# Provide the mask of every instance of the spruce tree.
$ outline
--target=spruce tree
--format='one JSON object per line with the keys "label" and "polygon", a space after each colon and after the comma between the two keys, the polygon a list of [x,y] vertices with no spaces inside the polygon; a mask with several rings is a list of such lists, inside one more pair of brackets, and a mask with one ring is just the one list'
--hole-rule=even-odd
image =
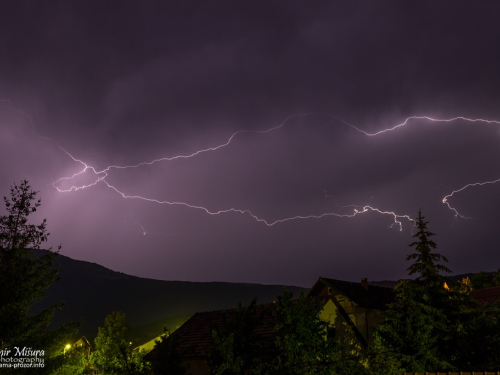
{"label": "spruce tree", "polygon": [[416,274],[418,275],[416,281],[424,285],[428,285],[445,282],[443,277],[440,272],[450,273],[451,271],[445,266],[438,262],[448,262],[448,259],[442,255],[432,251],[438,247],[435,242],[430,239],[434,234],[427,229],[428,222],[425,222],[420,210],[419,212],[415,224],[418,230],[416,234],[412,237],[419,239],[408,246],[415,247],[416,252],[407,256],[406,260],[409,261],[414,260],[414,263],[407,269],[410,276]]}
{"label": "spruce tree", "polygon": [[409,275],[416,275],[416,279],[403,281],[395,287],[395,300],[384,313],[385,319],[377,333],[378,339],[382,346],[389,350],[393,350],[405,370],[413,372],[446,370],[453,368],[451,361],[446,349],[451,337],[454,324],[454,314],[458,311],[456,305],[458,301],[454,296],[453,292],[446,288],[446,278],[439,272],[452,272],[440,262],[448,262],[444,256],[434,251],[437,247],[436,243],[430,239],[434,234],[427,229],[427,223],[419,210],[415,223],[418,232],[412,237],[418,239],[408,246],[415,247],[415,252],[407,256],[406,261],[414,261],[408,269]]}

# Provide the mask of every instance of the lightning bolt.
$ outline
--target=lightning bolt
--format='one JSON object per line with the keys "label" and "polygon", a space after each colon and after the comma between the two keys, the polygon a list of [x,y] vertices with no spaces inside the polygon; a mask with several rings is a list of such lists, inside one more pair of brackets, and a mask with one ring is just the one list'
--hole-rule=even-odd
{"label": "lightning bolt", "polygon": [[[352,208],[352,213],[348,214],[333,212],[328,212],[318,215],[300,215],[269,221],[256,215],[247,209],[229,208],[216,211],[211,211],[203,206],[194,205],[184,202],[159,200],[138,195],[128,195],[109,183],[106,179],[110,170],[115,169],[120,170],[139,167],[172,160],[193,158],[206,152],[214,152],[230,145],[237,136],[244,134],[267,134],[282,128],[294,118],[318,115],[328,116],[341,122],[347,126],[369,137],[380,136],[384,134],[410,125],[413,120],[424,120],[437,123],[447,123],[459,120],[477,123],[500,124],[498,120],[474,119],[460,116],[446,119],[438,119],[426,116],[412,116],[407,118],[401,123],[385,129],[372,133],[367,132],[353,125],[342,119],[327,113],[310,113],[291,115],[278,125],[264,130],[242,130],[235,132],[224,142],[218,145],[200,150],[187,154],[160,158],[135,164],[122,166],[118,165],[110,165],[103,169],[99,170],[74,156],[52,139],[37,135],[30,116],[18,110],[13,109],[9,101],[4,101],[9,103],[9,107],[0,107],[16,111],[30,120],[34,134],[43,139],[53,142],[70,158],[81,165],[82,169],[70,176],[62,177],[53,182],[52,185],[58,192],[67,193],[89,188],[102,183],[125,199],[137,199],[158,204],[183,206],[193,209],[201,210],[210,215],[218,215],[228,213],[236,213],[248,215],[253,219],[270,227],[282,223],[294,220],[321,219],[327,217],[351,218],[369,212],[374,212],[392,217],[393,222],[389,227],[397,227],[402,231],[402,220],[414,221],[409,215],[401,214],[391,211],[386,211],[367,205],[356,205],[338,206],[342,208]],[[464,219],[468,217],[459,213],[448,201],[453,195],[473,186],[478,186],[500,182],[500,179],[492,181],[471,183],[451,192],[441,200],[456,216]],[[61,182],[72,180],[90,170],[95,176],[95,180],[88,184],[76,185],[63,189],[58,186]],[[144,235],[147,233],[140,224]]]}
{"label": "lightning bolt", "polygon": [[139,227],[141,231],[141,234],[145,236],[148,233],[145,229],[143,225],[135,221],[131,215],[126,215],[124,218],[124,224],[127,225],[128,225],[130,221],[133,225],[134,225]]}
{"label": "lightning bolt", "polygon": [[453,207],[452,207],[448,201],[448,199],[452,197],[455,193],[458,193],[470,187],[478,186],[482,186],[486,185],[493,184],[500,182],[500,179],[497,179],[497,180],[482,182],[471,183],[466,185],[459,189],[453,191],[442,199],[442,203],[446,204],[448,208],[454,212],[455,212],[455,217],[459,217],[465,219],[471,219],[471,217],[468,217],[461,214]]}
{"label": "lightning bolt", "polygon": [[[124,224],[127,225],[130,223],[140,228],[141,235],[145,236],[148,235],[159,235],[170,236],[182,234],[186,234],[188,233],[177,233],[157,232],[153,232],[147,231],[143,225],[135,220],[134,219],[131,215],[126,215],[124,218]],[[194,233],[190,233],[188,234],[193,234]]]}
{"label": "lightning bolt", "polygon": [[138,199],[159,204],[174,205],[179,205],[201,210],[205,211],[208,215],[216,215],[233,212],[248,215],[258,222],[260,222],[270,227],[280,223],[301,219],[319,219],[330,216],[351,218],[357,215],[371,211],[377,212],[384,215],[389,215],[393,217],[394,222],[391,226],[396,224],[402,231],[402,223],[397,219],[406,219],[412,222],[414,221],[407,215],[399,215],[393,212],[380,210],[370,206],[358,206],[350,205],[351,207],[355,207],[352,214],[341,214],[329,212],[318,215],[309,215],[303,216],[299,215],[273,221],[268,221],[255,215],[251,212],[252,211],[232,208],[215,211],[211,211],[202,206],[191,205],[184,202],[166,201],[134,195],[126,195],[110,184],[107,181],[103,180],[106,185],[124,198],[127,199]]}
{"label": "lightning bolt", "polygon": [[[477,119],[473,119],[460,116],[448,119],[437,119],[426,116],[409,116],[405,121],[390,128],[385,129],[378,131],[374,133],[369,133],[362,130],[348,123],[341,119],[338,119],[341,121],[360,132],[370,137],[377,136],[381,134],[393,131],[405,126],[412,120],[427,120],[433,122],[440,123],[444,122],[447,123],[459,120],[462,120],[468,122],[478,122],[492,124],[500,124],[500,121],[493,120]],[[333,117],[337,119],[334,115]]]}

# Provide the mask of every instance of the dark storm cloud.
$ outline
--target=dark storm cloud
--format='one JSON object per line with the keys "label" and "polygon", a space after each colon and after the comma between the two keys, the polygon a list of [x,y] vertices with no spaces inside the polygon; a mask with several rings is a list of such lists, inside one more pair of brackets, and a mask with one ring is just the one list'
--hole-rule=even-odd
{"label": "dark storm cloud", "polygon": [[[232,133],[241,129],[262,130],[277,126],[291,114],[322,113],[291,118],[283,128],[267,134],[239,134],[227,148],[197,156],[134,169],[109,171],[108,181],[124,193],[203,206],[213,211],[230,208],[247,209],[271,222],[289,216],[353,211],[340,205],[371,205],[414,216],[421,206],[439,236],[437,242],[459,272],[496,267],[500,260],[494,252],[499,238],[495,231],[498,186],[470,189],[450,199],[476,220],[457,220],[441,201],[446,194],[471,182],[497,179],[499,126],[458,122],[436,125],[415,119],[408,127],[371,139],[325,113],[332,114],[370,132],[400,123],[410,116],[500,118],[498,103],[500,99],[498,2],[417,2],[268,2],[187,1],[179,2],[11,2],[2,7],[0,81],[1,114],[1,176],[6,185],[27,177],[41,193],[55,242],[64,242],[63,253],[141,276],[198,280],[223,280],[310,284],[319,275],[351,279],[403,277],[411,226],[405,222],[403,232],[388,228],[392,218],[371,213],[351,219],[300,220],[268,227],[244,215],[232,213],[213,217],[200,210],[123,199],[103,184],[70,194],[59,194],[50,186],[55,179],[80,171],[82,166],[72,161],[54,143],[33,136],[29,115],[38,133],[55,140],[74,156],[99,169],[188,153],[225,143]],[[89,170],[80,180],[91,182],[95,175]]]}

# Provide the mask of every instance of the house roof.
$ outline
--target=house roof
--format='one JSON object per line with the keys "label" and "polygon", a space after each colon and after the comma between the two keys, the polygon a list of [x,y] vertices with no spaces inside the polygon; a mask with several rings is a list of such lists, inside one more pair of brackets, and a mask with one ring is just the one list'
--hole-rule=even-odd
{"label": "house roof", "polygon": [[498,287],[492,287],[483,289],[473,290],[470,294],[471,297],[475,300],[480,303],[492,303],[500,300],[500,286],[496,286]]}
{"label": "house roof", "polygon": [[[197,313],[193,316],[173,333],[177,338],[177,352],[186,358],[194,358],[205,357],[213,349],[212,330],[215,329],[223,331],[227,321],[235,321],[238,308],[233,309],[211,311]],[[254,334],[260,337],[264,352],[272,351],[274,347],[274,323],[272,313],[276,308],[276,303],[256,305],[256,316],[260,319],[260,323],[255,328]],[[330,298],[329,296],[320,296],[309,299],[318,304]],[[154,360],[156,353],[154,349],[144,357],[145,360]]]}
{"label": "house roof", "polygon": [[73,345],[74,346],[81,346],[90,348],[92,347],[89,341],[87,340],[85,336],[82,336],[81,338],[76,341]]}
{"label": "house roof", "polygon": [[360,283],[320,277],[308,293],[308,296],[318,296],[324,288],[325,285],[329,287],[338,294],[343,296],[356,305],[362,307],[373,309],[383,310],[387,309],[387,305],[393,301],[394,297],[393,289],[372,285],[368,284],[366,288]]}

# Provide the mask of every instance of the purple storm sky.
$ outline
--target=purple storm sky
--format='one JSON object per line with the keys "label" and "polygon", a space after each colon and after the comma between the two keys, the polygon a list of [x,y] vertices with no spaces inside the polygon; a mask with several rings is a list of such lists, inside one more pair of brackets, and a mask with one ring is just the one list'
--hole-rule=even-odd
{"label": "purple storm sky", "polygon": [[[267,1],[122,1],[19,1],[2,3],[0,14],[0,195],[8,195],[9,186],[27,178],[43,200],[35,221],[47,217],[52,247],[62,243],[62,254],[137,276],[171,280],[256,282],[310,286],[320,276],[350,280],[404,278],[412,239],[412,223],[401,217],[402,231],[391,216],[371,211],[351,217],[329,216],[280,222],[270,226],[247,213],[227,212],[214,215],[193,206],[202,207],[212,213],[231,209],[246,210],[269,223],[291,217],[326,214],[350,215],[366,206],[415,217],[421,207],[441,253],[450,259],[448,266],[456,273],[497,270],[500,266],[500,183],[469,187],[449,197],[449,204],[470,220],[456,216],[441,199],[468,184],[500,180],[500,123],[412,119],[404,126],[376,136],[365,135],[402,124],[410,115],[447,119],[459,116],[500,121],[500,3],[496,1],[401,1],[298,2]],[[239,130],[255,131],[236,134],[227,146],[193,156],[122,169],[108,166],[128,166],[224,145]],[[105,181],[77,191],[63,192],[56,190],[93,183],[108,172]],[[107,184],[127,195],[187,205],[171,205],[123,197]],[[93,167],[72,179],[56,181],[83,171],[84,164]]]}

